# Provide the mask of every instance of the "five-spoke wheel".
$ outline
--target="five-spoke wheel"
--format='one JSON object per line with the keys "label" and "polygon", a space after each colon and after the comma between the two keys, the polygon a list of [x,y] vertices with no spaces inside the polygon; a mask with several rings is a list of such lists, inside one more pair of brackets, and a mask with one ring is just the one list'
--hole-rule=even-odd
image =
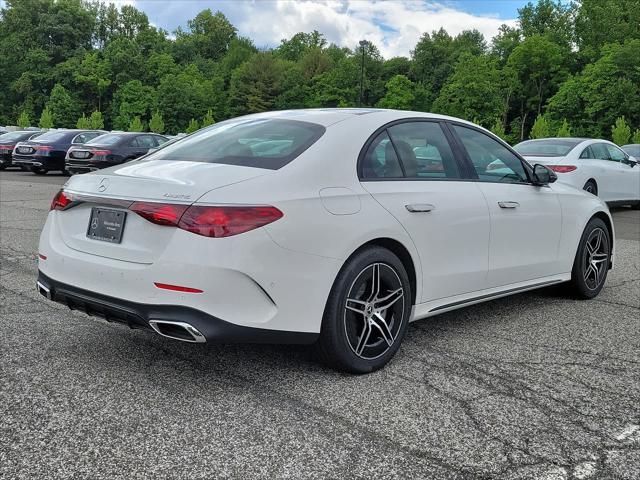
{"label": "five-spoke wheel", "polygon": [[410,282],[405,268],[401,261],[390,251],[381,247],[371,246],[358,251],[348,260],[335,281],[326,306],[318,347],[322,360],[338,369],[355,373],[366,373],[382,367],[391,359],[398,349],[405,333],[410,314],[412,302]]}

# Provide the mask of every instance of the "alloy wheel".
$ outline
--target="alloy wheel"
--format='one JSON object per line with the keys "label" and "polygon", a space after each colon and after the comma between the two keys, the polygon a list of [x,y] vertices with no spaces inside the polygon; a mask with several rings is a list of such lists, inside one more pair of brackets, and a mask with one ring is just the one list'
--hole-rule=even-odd
{"label": "alloy wheel", "polygon": [[583,256],[583,276],[586,286],[592,290],[596,290],[603,281],[606,275],[606,270],[608,265],[609,249],[607,234],[600,228],[595,228],[589,235],[585,245]]}
{"label": "alloy wheel", "polygon": [[368,360],[378,358],[386,352],[394,345],[403,322],[405,296],[401,280],[397,272],[389,265],[385,263],[375,263],[364,268],[358,275],[350,287],[344,306],[344,325],[346,337],[351,349],[358,357]]}

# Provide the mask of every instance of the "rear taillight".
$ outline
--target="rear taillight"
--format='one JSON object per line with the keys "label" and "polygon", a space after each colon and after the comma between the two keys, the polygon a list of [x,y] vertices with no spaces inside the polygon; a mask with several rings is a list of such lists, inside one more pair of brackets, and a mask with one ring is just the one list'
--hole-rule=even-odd
{"label": "rear taillight", "polygon": [[576,170],[578,166],[570,165],[547,165],[547,167],[557,173],[568,173]]}
{"label": "rear taillight", "polygon": [[54,197],[51,203],[50,210],[63,210],[67,208],[72,202],[71,195],[67,193],[63,190],[60,190]]}
{"label": "rear taillight", "polygon": [[36,149],[36,151],[42,152],[43,150],[44,152],[53,150],[53,147],[51,146],[37,146]]}
{"label": "rear taillight", "polygon": [[0,145],[0,150],[6,150],[10,151],[13,150],[14,147],[11,145]]}
{"label": "rear taillight", "polygon": [[128,208],[131,210],[154,224],[166,226],[173,226],[177,227],[180,219],[187,209],[189,205],[165,204],[145,202],[135,202]]}
{"label": "rear taillight", "polygon": [[108,150],[92,150],[91,153],[95,156],[106,156],[111,154],[112,152]]}
{"label": "rear taillight", "polygon": [[202,236],[218,238],[231,236],[239,234],[264,226],[281,218],[283,214],[280,210],[272,206],[257,206],[253,207],[237,206],[190,206],[180,220],[178,227],[182,229]]}

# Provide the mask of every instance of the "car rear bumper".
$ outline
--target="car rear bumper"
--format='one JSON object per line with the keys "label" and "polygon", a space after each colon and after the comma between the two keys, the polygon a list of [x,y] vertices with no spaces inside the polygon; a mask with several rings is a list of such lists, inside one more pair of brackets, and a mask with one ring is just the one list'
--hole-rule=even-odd
{"label": "car rear bumper", "polygon": [[12,160],[12,156],[9,152],[8,154],[0,154],[0,166],[7,167],[11,166],[13,165]]}
{"label": "car rear bumper", "polygon": [[64,162],[57,158],[48,156],[23,156],[14,154],[13,159],[13,165],[30,168],[37,167],[41,167],[48,170],[60,170],[64,168]]}
{"label": "car rear bumper", "polygon": [[[194,343],[253,343],[294,344],[310,344],[316,341],[318,334],[312,333],[262,329],[237,325],[223,320],[193,308],[177,305],[164,305],[144,304],[115,298],[82,289],[53,280],[39,270],[37,284],[38,291],[47,298],[53,301],[67,305],[70,309],[82,311],[89,315],[102,317],[108,321],[127,324],[132,328],[137,328],[153,330],[162,335],[178,340],[188,341]],[[189,330],[182,331],[165,329],[169,325],[174,326],[179,325],[192,326],[191,335],[188,334]]]}

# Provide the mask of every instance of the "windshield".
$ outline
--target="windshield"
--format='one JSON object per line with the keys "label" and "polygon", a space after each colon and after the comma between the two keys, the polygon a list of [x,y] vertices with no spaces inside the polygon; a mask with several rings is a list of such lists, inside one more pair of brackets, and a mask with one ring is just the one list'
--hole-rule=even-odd
{"label": "windshield", "polygon": [[238,119],[220,123],[192,134],[171,145],[165,146],[144,158],[148,160],[164,160],[204,162],[272,169],[278,169],[292,161],[320,138],[325,131],[323,126],[308,122],[268,118],[270,119]]}
{"label": "windshield", "polygon": [[19,141],[28,138],[32,135],[33,135],[33,132],[26,132],[20,131],[22,132],[12,132],[0,135],[0,142],[4,142]]}
{"label": "windshield", "polygon": [[97,137],[86,143],[86,145],[113,145],[117,143],[123,139],[123,135],[119,134],[104,134],[106,135],[101,135]]}
{"label": "windshield", "polygon": [[64,138],[66,134],[66,132],[48,132],[38,136],[35,140],[38,142],[44,141],[45,142],[54,142],[60,140]]}
{"label": "windshield", "polygon": [[551,157],[567,155],[574,147],[583,142],[583,139],[542,139],[540,140],[532,140],[523,142],[515,146],[514,149],[520,154],[524,156],[547,156]]}

